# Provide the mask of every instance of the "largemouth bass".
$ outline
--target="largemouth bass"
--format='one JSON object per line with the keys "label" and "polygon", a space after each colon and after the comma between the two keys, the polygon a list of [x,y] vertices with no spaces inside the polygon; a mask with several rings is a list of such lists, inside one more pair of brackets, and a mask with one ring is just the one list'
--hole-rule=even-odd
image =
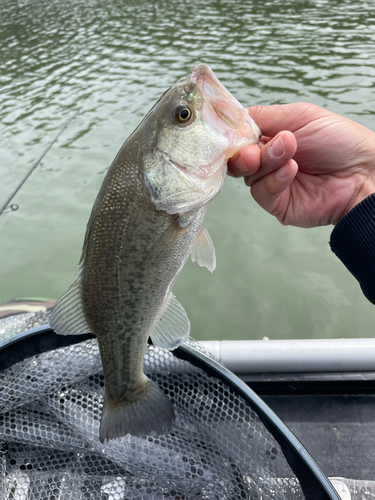
{"label": "largemouth bass", "polygon": [[55,332],[65,335],[92,332],[97,336],[105,378],[105,394],[100,429],[100,442],[129,434],[136,435],[161,434],[169,431],[174,421],[174,412],[171,402],[158,387],[143,374],[143,361],[147,343],[150,335],[154,344],[167,349],[174,349],[189,337],[190,324],[185,311],[170,291],[189,254],[200,266],[205,266],[212,272],[216,265],[214,246],[203,224],[209,203],[219,192],[225,179],[227,160],[241,148],[258,141],[261,133],[247,112],[219,81],[207,65],[196,64],[190,75],[173,86],[163,94],[138,127],[122,146],[107,173],[93,207],[87,227],[77,279],[55,305],[50,322]]}

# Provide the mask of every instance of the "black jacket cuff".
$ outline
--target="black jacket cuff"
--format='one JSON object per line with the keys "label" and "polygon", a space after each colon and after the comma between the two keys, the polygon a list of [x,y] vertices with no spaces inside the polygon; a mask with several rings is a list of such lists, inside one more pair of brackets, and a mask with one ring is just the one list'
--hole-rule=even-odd
{"label": "black jacket cuff", "polygon": [[364,294],[374,305],[375,303],[375,194],[372,194],[357,205],[344,216],[335,227],[331,234],[330,245],[332,250],[352,274],[358,280]]}

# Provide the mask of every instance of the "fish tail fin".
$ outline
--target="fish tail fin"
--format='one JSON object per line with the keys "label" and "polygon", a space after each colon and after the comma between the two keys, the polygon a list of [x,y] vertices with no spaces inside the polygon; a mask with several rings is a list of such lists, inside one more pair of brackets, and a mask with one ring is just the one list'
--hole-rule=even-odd
{"label": "fish tail fin", "polygon": [[163,434],[168,432],[174,423],[175,416],[172,404],[168,398],[159,388],[155,383],[148,379],[146,380],[146,388],[139,399],[131,403],[126,403],[114,406],[109,403],[107,396],[105,396],[99,434],[101,443],[113,439],[129,434],[136,436],[143,436],[151,434],[149,433]]}

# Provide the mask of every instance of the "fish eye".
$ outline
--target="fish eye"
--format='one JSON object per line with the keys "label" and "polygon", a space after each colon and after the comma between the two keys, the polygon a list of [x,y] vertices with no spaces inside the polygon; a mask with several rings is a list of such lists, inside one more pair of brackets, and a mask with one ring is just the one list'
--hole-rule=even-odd
{"label": "fish eye", "polygon": [[180,123],[185,123],[191,118],[192,114],[190,109],[185,104],[181,104],[176,107],[174,114],[175,119]]}

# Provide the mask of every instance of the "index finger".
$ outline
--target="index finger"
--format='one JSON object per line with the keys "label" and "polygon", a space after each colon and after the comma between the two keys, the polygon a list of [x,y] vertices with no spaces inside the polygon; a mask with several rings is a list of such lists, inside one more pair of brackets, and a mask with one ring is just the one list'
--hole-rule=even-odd
{"label": "index finger", "polygon": [[251,175],[255,173],[260,169],[261,163],[261,156],[260,149],[258,145],[250,145],[242,149],[228,161],[228,175],[235,177],[242,177],[247,175]]}

